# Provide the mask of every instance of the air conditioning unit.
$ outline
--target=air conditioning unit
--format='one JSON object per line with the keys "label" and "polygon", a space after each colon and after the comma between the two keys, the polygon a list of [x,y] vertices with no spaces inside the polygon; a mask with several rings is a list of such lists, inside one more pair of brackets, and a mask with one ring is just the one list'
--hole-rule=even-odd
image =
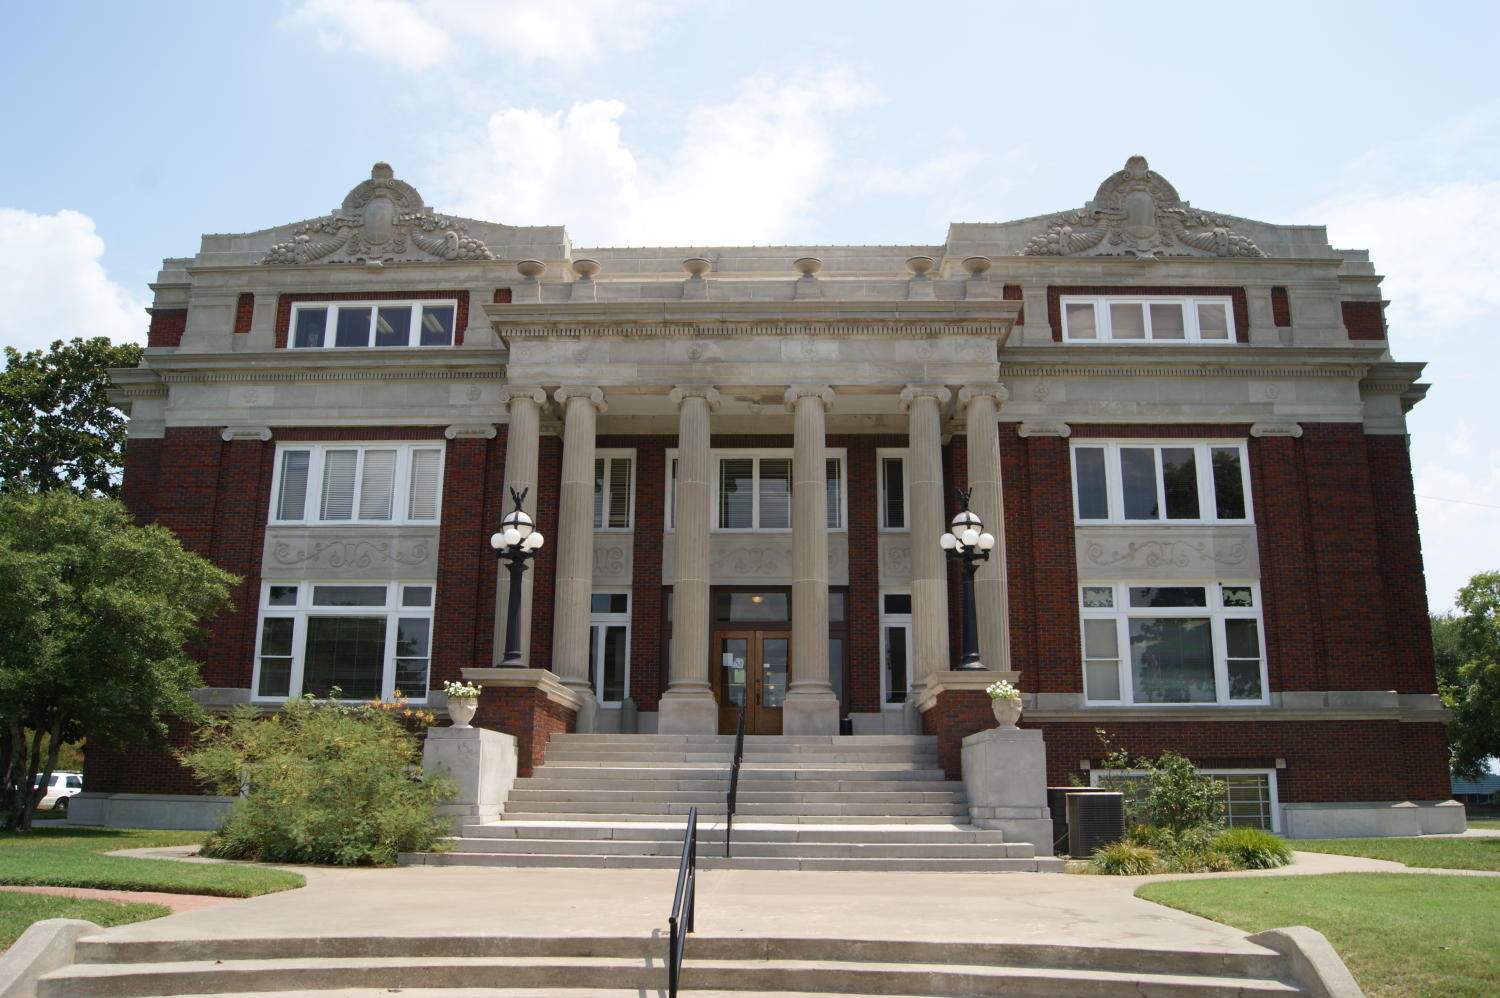
{"label": "air conditioning unit", "polygon": [[1110,792],[1100,788],[1088,786],[1047,787],[1047,799],[1053,827],[1053,847],[1052,851],[1054,855],[1069,855],[1067,798],[1071,795],[1103,793]]}
{"label": "air conditioning unit", "polygon": [[1118,792],[1072,793],[1065,799],[1068,828],[1068,854],[1074,858],[1089,858],[1097,848],[1124,838],[1125,828],[1123,794]]}

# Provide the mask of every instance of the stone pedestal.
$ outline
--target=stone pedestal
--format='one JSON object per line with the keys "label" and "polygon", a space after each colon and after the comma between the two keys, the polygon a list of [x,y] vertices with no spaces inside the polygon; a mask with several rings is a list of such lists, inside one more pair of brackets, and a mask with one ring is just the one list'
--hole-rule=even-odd
{"label": "stone pedestal", "polygon": [[973,825],[1002,831],[1008,841],[1032,842],[1038,857],[1051,857],[1053,828],[1046,798],[1046,765],[1044,740],[1040,730],[990,728],[970,735],[962,739],[962,773]]}
{"label": "stone pedestal", "polygon": [[426,775],[444,774],[458,783],[458,794],[453,801],[439,806],[438,814],[451,817],[456,832],[465,824],[476,824],[496,820],[501,814],[517,774],[517,739],[512,735],[480,728],[432,727],[426,734],[423,765]]}
{"label": "stone pedestal", "polygon": [[474,722],[475,727],[514,736],[516,744],[516,775],[530,777],[535,768],[544,763],[547,739],[553,734],[577,730],[578,714],[584,700],[548,670],[521,668],[471,668],[463,670],[463,678],[484,688]]}

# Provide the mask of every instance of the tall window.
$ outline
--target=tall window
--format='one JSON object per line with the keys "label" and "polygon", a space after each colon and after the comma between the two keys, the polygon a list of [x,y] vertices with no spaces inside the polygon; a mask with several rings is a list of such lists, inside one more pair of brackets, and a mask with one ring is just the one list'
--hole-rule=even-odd
{"label": "tall window", "polygon": [[[713,478],[711,487],[713,510],[713,529],[727,531],[788,531],[792,525],[792,456],[790,451],[763,452],[715,451],[711,463]],[[845,493],[844,452],[831,452],[825,463],[825,484],[827,503],[827,527],[831,530],[844,530],[846,497]],[[667,462],[667,530],[676,530],[678,460],[674,452],[669,452]]]}
{"label": "tall window", "polygon": [[454,341],[456,301],[444,301],[343,303],[331,304],[299,304],[292,307],[290,346],[297,349],[439,346],[451,346]]}
{"label": "tall window", "polygon": [[1258,586],[1252,583],[1220,582],[1209,584],[1087,584],[1080,587],[1086,702],[1105,704],[1252,704],[1268,702]]}
{"label": "tall window", "polygon": [[882,701],[887,706],[905,703],[911,683],[912,643],[912,599],[909,593],[889,593],[882,593],[880,622],[882,669]]}
{"label": "tall window", "polygon": [[629,694],[629,593],[593,593],[591,600],[589,670],[596,696],[604,706],[618,706]]}
{"label": "tall window", "polygon": [[882,451],[877,454],[880,510],[880,529],[890,531],[904,531],[909,529],[908,514],[908,492],[905,451]]}
{"label": "tall window", "polygon": [[1080,442],[1073,446],[1075,513],[1078,522],[1128,523],[1150,521],[1188,523],[1215,522],[1251,523],[1250,494],[1244,444],[1176,441],[1168,443],[1113,442],[1105,443]]}
{"label": "tall window", "polygon": [[344,700],[388,699],[398,690],[413,701],[427,698],[434,586],[429,583],[268,583],[263,586],[254,686],[257,700],[283,700],[309,693],[325,698],[336,687]]}
{"label": "tall window", "polygon": [[434,523],[438,521],[444,449],[440,445],[420,444],[347,445],[343,444],[281,446],[279,450],[270,520],[274,523]]}
{"label": "tall window", "polygon": [[1062,311],[1064,340],[1068,342],[1093,343],[1111,342],[1132,343],[1231,343],[1235,341],[1233,311],[1229,297],[1121,297],[1063,296],[1058,300]]}
{"label": "tall window", "polygon": [[626,453],[601,452],[594,461],[594,494],[593,525],[595,529],[618,530],[630,529],[632,525],[633,479],[633,455]]}

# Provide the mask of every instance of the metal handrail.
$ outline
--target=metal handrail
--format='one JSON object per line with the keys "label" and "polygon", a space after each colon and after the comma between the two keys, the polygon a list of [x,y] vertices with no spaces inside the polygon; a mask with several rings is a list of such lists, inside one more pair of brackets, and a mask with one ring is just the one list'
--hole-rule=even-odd
{"label": "metal handrail", "polygon": [[730,767],[729,782],[726,798],[725,847],[724,855],[726,859],[730,857],[732,825],[737,803],[737,788],[743,755],[743,749],[746,703],[742,702],[739,710],[732,762]]}
{"label": "metal handrail", "polygon": [[670,998],[677,997],[687,934],[694,931],[697,832],[698,810],[694,806],[689,813],[672,912],[669,918],[669,948],[667,960]]}

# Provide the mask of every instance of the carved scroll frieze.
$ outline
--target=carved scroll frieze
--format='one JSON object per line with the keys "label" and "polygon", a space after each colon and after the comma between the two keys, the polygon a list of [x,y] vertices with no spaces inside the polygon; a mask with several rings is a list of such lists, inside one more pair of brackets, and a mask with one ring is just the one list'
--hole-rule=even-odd
{"label": "carved scroll frieze", "polygon": [[912,550],[910,536],[906,534],[891,534],[879,536],[879,580],[882,585],[895,585],[908,584],[912,576]]}
{"label": "carved scroll frieze", "polygon": [[606,534],[595,536],[593,560],[593,578],[596,584],[628,585],[632,582],[633,560],[633,534]]}
{"label": "carved scroll frieze", "polygon": [[374,579],[436,577],[438,540],[435,530],[377,532],[344,535],[287,528],[268,531],[263,558],[263,574],[268,578]]}
{"label": "carved scroll frieze", "polygon": [[1205,578],[1259,578],[1260,570],[1254,527],[1161,528],[1090,527],[1077,530],[1077,555],[1079,578],[1086,580]]}

